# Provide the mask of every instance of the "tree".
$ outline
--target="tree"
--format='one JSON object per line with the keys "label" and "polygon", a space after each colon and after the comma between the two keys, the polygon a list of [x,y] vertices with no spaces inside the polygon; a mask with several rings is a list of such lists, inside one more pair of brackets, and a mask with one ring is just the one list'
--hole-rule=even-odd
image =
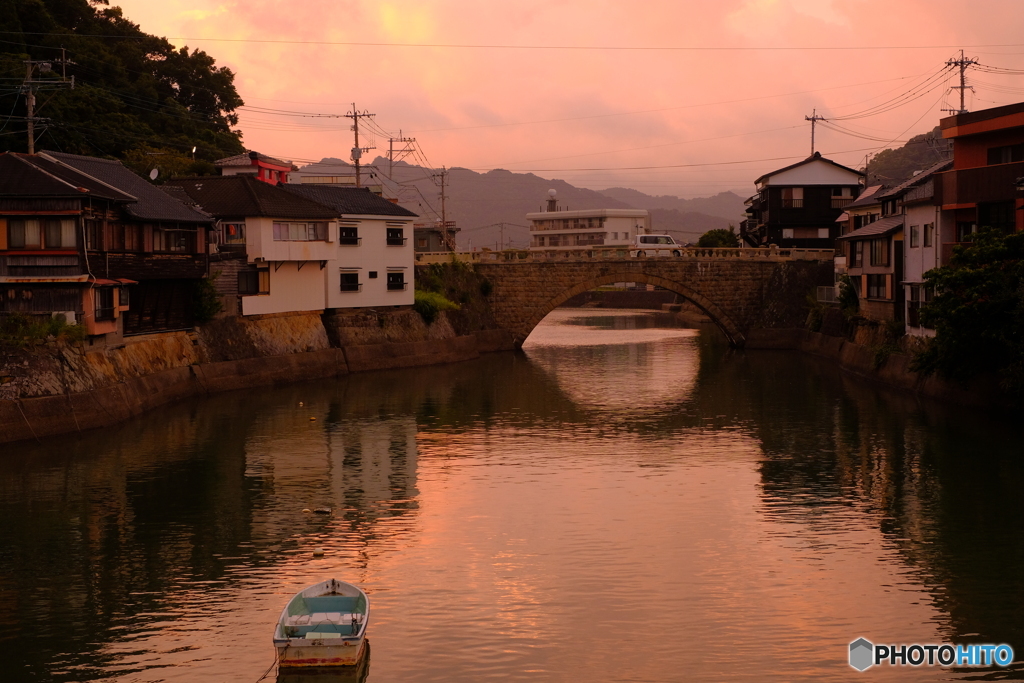
{"label": "tree", "polygon": [[[236,111],[243,103],[234,86],[234,74],[203,51],[176,48],[165,39],[145,33],[137,25],[124,18],[120,8],[106,6],[106,0],[5,0],[0,15],[0,76],[9,88],[0,92],[0,116],[12,116],[0,122],[9,134],[24,129],[25,99],[18,86],[26,74],[24,60],[57,61],[64,53],[74,64],[54,65],[52,73],[36,70],[33,79],[54,82],[38,86],[36,114],[47,120],[36,124],[37,149],[53,149],[80,154],[127,159],[134,150],[136,157],[152,148],[166,149],[190,158],[194,146],[196,160],[209,162],[243,152]],[[9,150],[28,151],[25,133],[5,135]],[[57,86],[63,71],[75,78],[75,89]]]}
{"label": "tree", "polygon": [[739,247],[739,239],[735,232],[734,226],[730,225],[728,229],[717,229],[711,230],[701,235],[698,241],[698,246],[708,248],[734,248]]}
{"label": "tree", "polygon": [[949,378],[964,381],[985,373],[997,373],[1005,389],[1016,394],[1024,393],[1024,233],[1005,234],[992,228],[978,232],[969,246],[956,248],[949,264],[925,273],[926,286],[936,292],[933,301],[921,308],[922,323],[936,329],[936,337],[915,360],[915,369],[925,372],[937,372]]}

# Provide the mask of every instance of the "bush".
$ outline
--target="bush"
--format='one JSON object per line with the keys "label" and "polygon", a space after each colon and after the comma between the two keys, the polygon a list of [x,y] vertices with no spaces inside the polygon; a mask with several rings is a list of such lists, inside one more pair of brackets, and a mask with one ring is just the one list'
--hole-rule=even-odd
{"label": "bush", "polygon": [[701,235],[696,246],[704,248],[735,248],[739,247],[739,239],[735,232],[735,229],[731,224],[729,229],[717,229],[711,230]]}
{"label": "bush", "polygon": [[414,293],[414,301],[413,308],[421,317],[426,324],[432,324],[439,313],[446,310],[458,310],[460,306],[443,295],[436,292],[425,291],[417,289]]}
{"label": "bush", "polygon": [[22,346],[38,341],[54,340],[68,342],[81,341],[87,338],[85,326],[78,324],[68,324],[64,316],[60,315],[50,317],[34,316],[18,312],[0,318],[0,344]]}
{"label": "bush", "polygon": [[840,308],[846,317],[850,317],[856,314],[859,309],[859,295],[853,284],[849,275],[844,274],[839,277],[840,286],[839,301]]}
{"label": "bush", "polygon": [[1012,393],[1024,394],[1024,233],[1004,234],[998,230],[984,229],[977,233],[969,246],[956,248],[949,264],[925,273],[926,285],[936,292],[933,301],[921,309],[921,322],[937,330],[935,338],[915,359],[913,369],[927,373],[936,372],[955,380],[966,381],[987,372],[999,376],[1003,388]]}
{"label": "bush", "polygon": [[223,309],[222,303],[213,283],[214,279],[220,275],[219,271],[210,278],[203,278],[195,282],[193,293],[193,317],[195,322],[199,324],[210,321],[218,313]]}

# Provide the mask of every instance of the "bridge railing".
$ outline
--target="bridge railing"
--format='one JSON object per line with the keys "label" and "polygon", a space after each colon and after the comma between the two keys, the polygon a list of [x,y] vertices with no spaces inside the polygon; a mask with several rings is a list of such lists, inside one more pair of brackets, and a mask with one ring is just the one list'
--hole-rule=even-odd
{"label": "bridge railing", "polygon": [[420,264],[443,263],[456,260],[468,263],[516,263],[587,262],[617,260],[731,260],[735,259],[773,261],[809,260],[816,261],[832,261],[836,252],[832,249],[780,248],[711,248],[674,246],[664,247],[645,247],[641,250],[622,247],[597,247],[574,249],[546,249],[458,252],[416,252],[416,262]]}

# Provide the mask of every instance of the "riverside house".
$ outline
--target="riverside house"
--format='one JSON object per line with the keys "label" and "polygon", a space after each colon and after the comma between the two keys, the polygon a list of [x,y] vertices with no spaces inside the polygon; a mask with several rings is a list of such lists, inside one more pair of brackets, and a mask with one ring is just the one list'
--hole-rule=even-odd
{"label": "riverside house", "polygon": [[416,214],[364,188],[351,188],[309,184],[288,184],[279,187],[295,195],[331,208],[338,219],[338,236],[333,256],[325,268],[326,308],[342,308],[411,305],[414,299],[413,281],[414,255],[415,250],[411,240]]}
{"label": "riverside house", "polygon": [[237,299],[236,309],[227,312],[248,315],[324,310],[327,305],[323,270],[336,255],[338,232],[337,211],[260,180],[250,173],[225,176],[209,176],[169,180],[165,185],[179,188],[204,211],[216,219],[219,249],[237,253],[238,261],[220,261],[218,278]]}
{"label": "riverside house", "polygon": [[805,160],[761,176],[755,182],[758,194],[747,201],[748,218],[741,224],[741,237],[749,246],[776,246],[787,248],[809,248],[820,249],[833,247],[840,231],[835,221],[859,194],[863,186],[864,174],[823,157],[816,152]]}
{"label": "riverside house", "polygon": [[83,323],[92,340],[118,338],[123,335],[190,327],[193,284],[206,273],[206,229],[211,219],[168,198],[118,162],[56,153],[30,154],[0,153],[0,314],[18,312],[34,315],[63,314],[71,322]]}

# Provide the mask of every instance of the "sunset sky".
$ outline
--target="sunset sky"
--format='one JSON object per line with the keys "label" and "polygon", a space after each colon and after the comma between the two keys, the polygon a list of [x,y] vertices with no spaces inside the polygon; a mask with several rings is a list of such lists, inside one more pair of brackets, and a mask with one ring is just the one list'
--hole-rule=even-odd
{"label": "sunset sky", "polygon": [[[957,80],[944,64],[961,49],[987,67],[1024,70],[1024,9],[1012,0],[727,0],[713,1],[525,0],[111,0],[146,31],[207,52],[236,73],[236,85],[246,104],[240,121],[245,147],[300,163],[328,156],[348,158],[353,142],[349,119],[270,114],[253,108],[312,114],[344,114],[353,107],[374,113],[378,133],[361,137],[361,144],[376,147],[368,156],[387,153],[388,134],[412,136],[430,164],[528,172],[596,189],[623,185],[653,194],[704,196],[728,189],[751,193],[754,178],[810,154],[810,116],[814,110],[850,132],[818,127],[817,150],[841,163],[861,167],[866,154],[898,144],[937,125],[943,107],[958,106]],[[967,108],[971,111],[1024,100],[1024,75],[1002,74],[968,70]],[[890,111],[843,120],[875,107]]]}

